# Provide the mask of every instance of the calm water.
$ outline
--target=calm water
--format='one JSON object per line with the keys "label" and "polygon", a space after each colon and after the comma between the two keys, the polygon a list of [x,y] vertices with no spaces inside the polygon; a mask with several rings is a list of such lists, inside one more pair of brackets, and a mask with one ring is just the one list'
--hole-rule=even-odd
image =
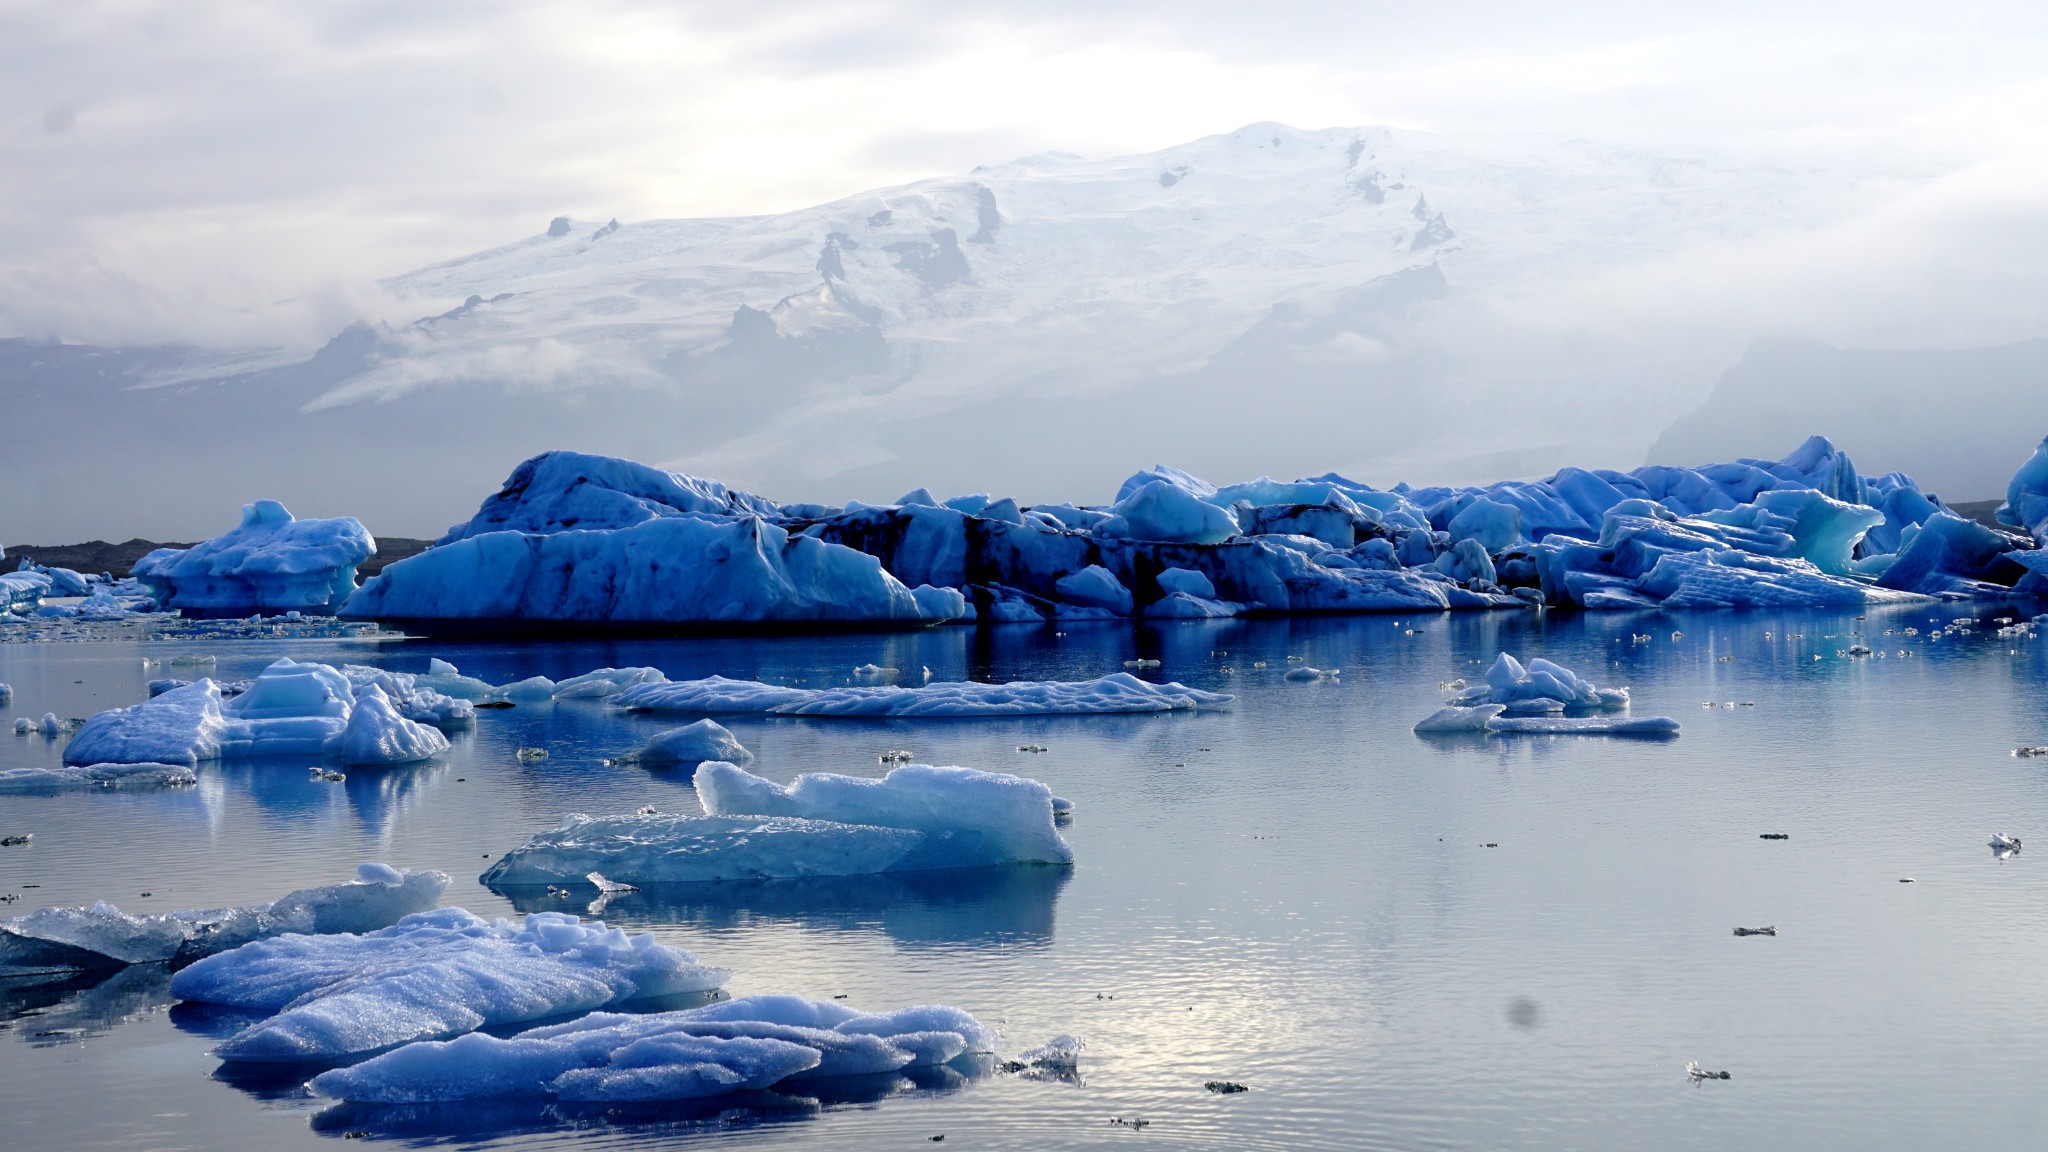
{"label": "calm water", "polygon": [[[937,632],[917,636],[531,645],[322,642],[0,645],[0,678],[17,689],[5,715],[82,715],[144,696],[143,657],[206,650],[236,679],[282,654],[422,670],[432,654],[494,681],[631,664],[795,683],[841,683],[863,662],[955,679],[1083,678],[1156,656],[1159,677],[1238,694],[1231,708],[1203,715],[908,723],[726,719],[775,779],[817,769],[878,775],[877,751],[1035,776],[1076,802],[1075,869],[630,894],[602,913],[737,971],[731,992],[790,991],[876,1009],[942,1001],[1002,1023],[1012,1051],[1070,1031],[1088,1042],[1078,1084],[982,1073],[835,1085],[825,1097],[764,1097],[700,1108],[573,1112],[524,1107],[358,1112],[307,1097],[293,1085],[227,1076],[206,1053],[224,1025],[170,1005],[161,973],[137,969],[97,985],[0,986],[0,1100],[10,1132],[34,1147],[280,1149],[370,1132],[370,1141],[528,1147],[564,1143],[909,1148],[943,1132],[947,1148],[1211,1147],[1216,1148],[1929,1148],[2048,1140],[2048,979],[2048,893],[2034,849],[2000,862],[1985,844],[1991,831],[2048,837],[2048,761],[2014,758],[2014,745],[2048,743],[2048,643],[1882,634],[1964,614],[1948,607],[1878,614],[1385,617]],[[516,910],[474,879],[493,857],[570,811],[693,810],[687,778],[599,764],[670,723],[580,703],[483,713],[442,764],[314,783],[299,763],[212,766],[181,794],[0,798],[0,833],[34,832],[33,847],[0,849],[0,893],[23,893],[7,911],[105,898],[139,912],[268,900],[293,887],[344,880],[367,858],[453,874],[448,900],[489,916]],[[1634,688],[1636,713],[1674,715],[1685,733],[1666,743],[1565,737],[1424,742],[1409,731],[1451,677],[1474,674],[1502,648]],[[0,767],[57,763],[59,745],[5,734]],[[1344,671],[1337,683],[1285,683],[1288,656]],[[1734,1073],[1731,1082],[1687,1083],[1687,1060]],[[1838,657],[1860,629],[1885,660]],[[1247,1083],[1244,1095],[1206,1093],[1210,1078]],[[1765,924],[1778,938],[1733,938],[1732,926]],[[549,747],[548,761],[519,764],[520,745]]]}

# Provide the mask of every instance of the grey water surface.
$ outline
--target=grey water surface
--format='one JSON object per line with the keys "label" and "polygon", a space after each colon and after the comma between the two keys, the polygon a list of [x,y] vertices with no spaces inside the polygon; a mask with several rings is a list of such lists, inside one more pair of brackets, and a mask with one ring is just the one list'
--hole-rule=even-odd
{"label": "grey water surface", "polygon": [[[1199,714],[912,722],[721,717],[775,780],[818,770],[880,775],[877,752],[1032,775],[1075,802],[1075,867],[679,889],[613,898],[599,914],[735,970],[732,993],[798,992],[877,1010],[937,1001],[1001,1024],[1009,1052],[1070,1032],[1088,1043],[1077,1079],[1030,1079],[981,1066],[672,1107],[577,1110],[527,1102],[386,1110],[334,1106],[284,1079],[223,1070],[207,1051],[237,1023],[172,1004],[158,968],[74,981],[0,982],[0,1107],[13,1147],[274,1150],[357,1137],[367,1144],[901,1147],[1048,1149],[1107,1147],[1497,1149],[1879,1149],[2042,1144],[2048,1137],[2047,889],[2032,853],[2048,851],[2048,760],[2014,757],[2014,746],[2048,743],[2048,645],[1993,633],[2010,608],[1939,606],[1854,614],[1489,614],[937,630],[913,635],[502,645],[352,641],[0,644],[0,678],[16,689],[0,716],[84,716],[145,696],[144,658],[205,651],[223,680],[249,676],[280,654],[420,671],[436,655],[493,682],[627,665],[814,685],[847,683],[866,662],[940,679],[1077,679],[1156,657],[1143,675],[1237,694],[1232,706]],[[315,780],[301,761],[204,765],[197,789],[0,798],[0,834],[34,833],[30,846],[0,848],[0,915],[105,899],[132,913],[264,901],[295,887],[345,880],[366,859],[451,873],[448,901],[489,916],[548,908],[587,913],[587,896],[509,900],[476,883],[489,861],[570,812],[695,811],[687,773],[600,764],[673,723],[581,701],[484,713],[440,763]],[[1410,726],[1502,650],[1549,658],[1634,693],[1634,714],[1677,717],[1683,735],[1659,741],[1571,737],[1417,738]],[[0,768],[58,763],[62,742],[0,733]],[[2044,839],[2002,861],[1986,845],[1992,831]],[[1286,682],[1289,659],[1342,672],[1336,681]],[[1933,640],[1930,631],[1967,615],[1980,626]],[[1733,1078],[1690,1084],[1691,1060]],[[1206,1092],[1209,1079],[1247,1084],[1241,1095]],[[1770,924],[1779,935],[1737,938],[1731,928]]]}

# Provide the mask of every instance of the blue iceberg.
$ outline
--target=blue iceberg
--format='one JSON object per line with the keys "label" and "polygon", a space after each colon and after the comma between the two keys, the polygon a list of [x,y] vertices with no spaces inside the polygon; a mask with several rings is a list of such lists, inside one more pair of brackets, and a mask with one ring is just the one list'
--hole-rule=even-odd
{"label": "blue iceberg", "polygon": [[175,608],[187,616],[227,617],[294,612],[323,615],[334,613],[355,589],[356,568],[376,552],[374,539],[355,517],[297,521],[281,502],[261,500],[245,506],[238,528],[188,549],[157,549],[136,563],[133,573],[165,608]]}

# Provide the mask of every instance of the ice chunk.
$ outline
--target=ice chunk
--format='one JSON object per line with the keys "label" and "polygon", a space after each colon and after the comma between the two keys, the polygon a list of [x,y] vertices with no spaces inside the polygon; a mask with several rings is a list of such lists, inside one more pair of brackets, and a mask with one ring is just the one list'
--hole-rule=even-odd
{"label": "ice chunk", "polygon": [[414,677],[418,685],[449,696],[476,702],[492,698],[501,691],[484,680],[461,674],[454,664],[438,658],[430,658],[428,673]]}
{"label": "ice chunk", "polygon": [[1127,616],[1132,612],[1134,605],[1132,594],[1108,570],[1098,565],[1092,565],[1055,580],[1055,588],[1061,597],[1070,603],[1088,607],[1102,608],[1120,616]]}
{"label": "ice chunk", "polygon": [[803,689],[716,677],[639,686],[612,698],[611,703],[635,711],[695,713],[762,713],[779,715],[948,718],[1004,715],[1085,714],[1190,710],[1229,703],[1231,696],[1188,688],[1177,683],[1152,684],[1125,673],[1116,673],[1088,682],[1016,682],[1000,685],[965,682],[940,682],[915,687],[873,686]]}
{"label": "ice chunk", "polygon": [[276,1014],[237,1033],[215,1051],[230,1062],[294,1062],[343,1059],[414,1041],[453,1037],[479,1028],[503,1026],[663,996],[714,991],[730,974],[701,966],[687,952],[562,913],[534,913],[520,923],[483,920],[455,907],[405,917],[390,928],[364,934],[288,935],[254,943],[197,962],[176,975],[170,991],[179,998]]}
{"label": "ice chunk", "polygon": [[1447,522],[1452,541],[1474,540],[1489,553],[1501,552],[1520,538],[1521,515],[1514,506],[1477,495],[1459,512]]}
{"label": "ice chunk", "polygon": [[1510,654],[1500,653],[1486,674],[1484,684],[1465,688],[1453,697],[1452,703],[1467,706],[1483,703],[1504,705],[1508,711],[1545,710],[1540,702],[1551,701],[1564,708],[1618,709],[1627,707],[1630,698],[1626,689],[1601,689],[1565,668],[1545,659],[1533,659],[1526,668]]}
{"label": "ice chunk", "polygon": [[614,696],[636,685],[664,683],[668,677],[657,668],[648,667],[610,668],[606,667],[556,682],[554,686],[554,699],[599,698]]}
{"label": "ice chunk", "polygon": [[197,780],[190,766],[143,762],[73,765],[51,768],[21,768],[0,770],[0,794],[36,794],[88,789],[135,791],[175,788],[195,785]]}
{"label": "ice chunk", "polygon": [[351,715],[341,737],[339,751],[344,762],[351,764],[394,764],[425,760],[449,750],[449,742],[437,729],[408,720],[400,715],[380,687],[371,683],[356,691]]}
{"label": "ice chunk", "polygon": [[1052,823],[1051,790],[1037,780],[964,768],[911,764],[898,767],[879,780],[825,773],[800,774],[789,786],[780,786],[731,764],[713,761],[700,766],[693,783],[705,811],[711,815],[784,816],[914,830],[945,838],[960,867],[1002,863],[1071,863],[1073,854]]}
{"label": "ice chunk", "polygon": [[241,616],[299,611],[304,614],[333,614],[355,589],[355,568],[376,552],[374,539],[355,517],[298,521],[278,501],[260,500],[245,507],[238,528],[188,549],[158,549],[141,558],[133,572],[163,606],[178,609],[188,616]]}
{"label": "ice chunk", "polygon": [[683,727],[667,730],[652,737],[646,745],[629,758],[644,764],[657,764],[708,761],[750,762],[754,757],[732,733],[712,720],[704,719]]}
{"label": "ice chunk", "polygon": [[38,571],[17,571],[9,573],[0,573],[0,618],[4,618],[10,613],[30,613],[36,609],[44,597],[50,594],[51,578]]}
{"label": "ice chunk", "polygon": [[1182,568],[1166,568],[1158,574],[1156,581],[1161,589],[1168,594],[1180,594],[1197,599],[1212,600],[1216,597],[1216,590],[1212,581],[1200,572]]}
{"label": "ice chunk", "polygon": [[1415,725],[1414,731],[1419,734],[1464,733],[1478,733],[1487,731],[1489,723],[1506,711],[1505,706],[1498,704],[1482,704],[1469,707],[1453,705],[1439,709]]}
{"label": "ice chunk", "polygon": [[298,890],[265,905],[181,911],[163,915],[133,917],[102,901],[89,908],[51,908],[0,922],[0,972],[81,970],[148,962],[185,963],[256,940],[288,933],[366,932],[388,926],[403,917],[432,907],[448,883],[447,874],[433,871],[409,872],[378,864],[364,864],[356,882]]}
{"label": "ice chunk", "polygon": [[1193,495],[1187,488],[1159,479],[1141,486],[1119,501],[1115,507],[1116,520],[1107,522],[1097,530],[1108,536],[1110,525],[1120,525],[1123,534],[1139,540],[1205,544],[1218,544],[1237,534],[1240,526],[1228,510]]}
{"label": "ice chunk", "polygon": [[571,1023],[533,1029],[507,1039],[475,1034],[451,1041],[415,1043],[354,1066],[320,1074],[310,1086],[321,1095],[366,1102],[419,1103],[535,1095],[594,1101],[676,1100],[763,1089],[792,1077],[861,1075],[943,1064],[969,1052],[988,1052],[997,1040],[993,1030],[961,1010],[930,1004],[881,1015],[865,1014],[838,1003],[785,996],[754,996],[688,1010],[640,1015],[597,1013]]}
{"label": "ice chunk", "polygon": [[491,698],[521,704],[543,703],[554,700],[557,687],[556,683],[544,676],[535,676],[498,687]]}
{"label": "ice chunk", "polygon": [[2021,464],[2009,484],[2004,503],[1996,510],[1998,522],[2028,531],[2039,545],[2048,546],[2048,439],[2044,439],[2031,456]]}
{"label": "ice chunk", "polygon": [[1678,734],[1681,725],[1669,717],[1583,717],[1539,716],[1515,717],[1504,716],[1488,721],[1486,731],[1498,733],[1526,733],[1657,736]]}
{"label": "ice chunk", "polygon": [[879,780],[824,774],[806,774],[784,788],[725,762],[700,763],[695,784],[708,816],[568,817],[558,828],[538,834],[494,863],[481,879],[494,888],[574,883],[594,872],[635,885],[875,874],[1025,863],[1068,864],[1073,853],[1056,831],[1051,791],[1037,781],[967,769],[904,765]]}
{"label": "ice chunk", "polygon": [[191,765],[228,756],[366,757],[356,762],[390,763],[393,756],[416,760],[446,750],[447,742],[436,730],[399,715],[383,685],[404,694],[407,707],[452,723],[471,715],[468,705],[430,692],[406,692],[406,682],[395,675],[357,667],[369,711],[352,725],[352,718],[363,709],[349,673],[328,665],[280,658],[256,677],[247,690],[224,702],[218,685],[205,679],[168,690],[134,706],[100,712],[88,720],[64,751],[67,764],[152,762]]}

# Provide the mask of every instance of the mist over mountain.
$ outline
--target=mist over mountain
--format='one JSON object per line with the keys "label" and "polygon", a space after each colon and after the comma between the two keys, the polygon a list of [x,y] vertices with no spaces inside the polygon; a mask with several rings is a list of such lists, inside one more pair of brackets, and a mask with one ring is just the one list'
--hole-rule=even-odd
{"label": "mist over mountain", "polygon": [[[1535,135],[1436,135],[1383,128],[1309,130],[1258,124],[1151,154],[1095,161],[1055,152],[771,216],[639,222],[556,220],[527,239],[397,276],[380,286],[416,322],[351,325],[308,359],[275,352],[0,341],[0,381],[10,405],[45,430],[90,426],[92,435],[19,437],[0,461],[0,523],[21,539],[203,536],[229,527],[241,502],[272,496],[302,515],[354,514],[386,534],[431,536],[465,515],[521,458],[549,447],[615,454],[696,472],[784,500],[887,500],[912,487],[1099,503],[1133,469],[1162,460],[1219,479],[1343,471],[1372,482],[1478,482],[1575,465],[1632,467],[1658,432],[1696,405],[1759,330],[1743,312],[1700,319],[1686,294],[1729,290],[1694,270],[1702,252],[1746,254],[1853,222],[1934,176],[1885,161],[1753,159],[1671,154]],[[1657,450],[1708,457],[1782,453],[1810,430],[1832,433],[1868,468],[1892,466],[1831,420],[1844,406],[1818,403],[1703,453],[1667,436]]]}

